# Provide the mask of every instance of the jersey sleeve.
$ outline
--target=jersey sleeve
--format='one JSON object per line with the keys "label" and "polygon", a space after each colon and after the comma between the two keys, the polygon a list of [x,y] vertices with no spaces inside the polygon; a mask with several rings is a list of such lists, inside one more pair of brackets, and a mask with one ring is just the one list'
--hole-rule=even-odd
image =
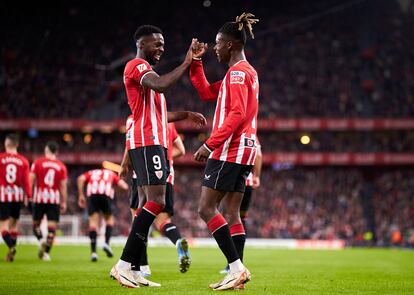
{"label": "jersey sleeve", "polygon": [[142,79],[146,74],[153,71],[149,63],[144,60],[140,59],[139,61],[135,63],[134,68],[132,69],[130,78],[137,82],[141,85]]}
{"label": "jersey sleeve", "polygon": [[113,173],[113,184],[116,185],[118,184],[119,180],[119,176],[115,173]]}
{"label": "jersey sleeve", "polygon": [[91,175],[91,171],[88,171],[82,174],[85,178],[86,182],[89,182]]}
{"label": "jersey sleeve", "polygon": [[62,162],[62,178],[60,179],[65,180],[67,179],[67,169],[66,164],[65,166]]}
{"label": "jersey sleeve", "polygon": [[217,99],[222,81],[218,81],[212,84],[209,83],[205,75],[202,63],[201,61],[192,61],[190,68],[190,81],[197,91],[201,99],[208,101],[215,100]]}
{"label": "jersey sleeve", "polygon": [[212,150],[214,150],[223,145],[226,140],[236,131],[243,122],[245,118],[246,114],[246,110],[248,97],[248,88],[247,83],[249,83],[247,74],[245,72],[238,70],[234,70],[230,72],[229,79],[229,85],[227,94],[230,99],[230,110],[221,127],[215,130],[205,144]]}

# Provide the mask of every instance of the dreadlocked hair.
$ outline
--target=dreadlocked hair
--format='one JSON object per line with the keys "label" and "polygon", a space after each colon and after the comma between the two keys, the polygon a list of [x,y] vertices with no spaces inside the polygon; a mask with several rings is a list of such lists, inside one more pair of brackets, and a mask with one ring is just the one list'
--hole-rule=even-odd
{"label": "dreadlocked hair", "polygon": [[237,16],[235,22],[227,22],[220,28],[219,33],[225,34],[230,36],[238,40],[244,45],[247,39],[246,32],[247,31],[252,39],[254,39],[253,29],[252,26],[257,23],[260,19],[255,19],[253,14],[244,12],[239,16]]}
{"label": "dreadlocked hair", "polygon": [[147,36],[156,33],[163,34],[162,30],[158,27],[151,25],[143,25],[139,27],[138,27],[135,33],[134,34],[134,40],[136,41],[142,37],[143,36]]}

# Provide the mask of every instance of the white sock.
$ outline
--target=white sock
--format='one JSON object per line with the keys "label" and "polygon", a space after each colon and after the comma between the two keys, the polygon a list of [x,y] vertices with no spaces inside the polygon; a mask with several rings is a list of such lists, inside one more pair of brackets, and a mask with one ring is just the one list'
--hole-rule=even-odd
{"label": "white sock", "polygon": [[127,269],[131,269],[131,263],[124,261],[120,259],[119,260],[116,265],[118,268]]}
{"label": "white sock", "polygon": [[140,275],[141,275],[141,272],[136,270],[131,270],[132,272],[135,276]]}
{"label": "white sock", "polygon": [[237,259],[237,260],[229,264],[230,272],[231,273],[242,271],[246,268],[244,266],[240,259]]}
{"label": "white sock", "polygon": [[147,273],[151,273],[150,266],[148,265],[143,265],[141,266],[140,267],[140,271]]}

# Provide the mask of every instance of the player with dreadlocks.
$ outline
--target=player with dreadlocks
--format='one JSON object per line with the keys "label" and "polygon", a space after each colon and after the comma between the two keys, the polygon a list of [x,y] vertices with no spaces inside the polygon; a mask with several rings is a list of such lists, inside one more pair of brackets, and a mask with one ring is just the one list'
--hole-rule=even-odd
{"label": "player with dreadlocks", "polygon": [[[244,289],[244,283],[249,281],[251,277],[249,272],[242,262],[243,251],[245,242],[245,233],[239,211],[245,189],[246,179],[253,167],[257,151],[256,127],[257,123],[259,85],[256,71],[246,60],[244,49],[247,37],[246,32],[253,38],[252,25],[259,21],[251,13],[244,13],[237,17],[235,22],[225,23],[218,32],[214,49],[219,62],[228,64],[229,68],[223,80],[212,84],[207,81],[202,65],[201,58],[208,48],[206,44],[197,42],[193,47],[194,54],[190,72],[190,79],[203,100],[217,100],[217,104],[213,124],[213,129],[210,137],[197,151],[194,155],[196,161],[207,161],[202,188],[199,209],[200,216],[207,224],[209,230],[212,234],[226,258],[229,266],[229,272],[221,282],[209,285],[213,290]],[[220,213],[216,207],[222,200],[225,206],[227,221]]]}

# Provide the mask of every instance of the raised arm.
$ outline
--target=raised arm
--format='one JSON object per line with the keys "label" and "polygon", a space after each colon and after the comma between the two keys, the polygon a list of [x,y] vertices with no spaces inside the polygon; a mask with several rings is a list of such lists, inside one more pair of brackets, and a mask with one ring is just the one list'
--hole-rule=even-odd
{"label": "raised arm", "polygon": [[148,88],[152,89],[157,92],[161,93],[166,91],[170,87],[178,81],[178,80],[185,72],[190,65],[193,57],[192,47],[195,42],[197,42],[197,39],[193,39],[189,49],[183,62],[183,63],[170,72],[166,74],[160,76],[153,71],[150,71],[143,76],[141,80],[141,85]]}
{"label": "raised arm", "polygon": [[202,62],[201,60],[193,60],[190,67],[190,80],[192,84],[197,91],[201,99],[205,101],[212,101],[217,99],[222,81],[218,81],[212,84],[210,84],[205,75]]}

